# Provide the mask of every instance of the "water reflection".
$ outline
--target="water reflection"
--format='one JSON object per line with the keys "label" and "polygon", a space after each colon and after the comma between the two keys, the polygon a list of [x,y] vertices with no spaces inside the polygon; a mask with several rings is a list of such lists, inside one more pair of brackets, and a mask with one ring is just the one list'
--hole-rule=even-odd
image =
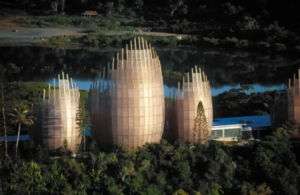
{"label": "water reflection", "polygon": [[[266,54],[251,53],[239,51],[211,50],[205,49],[178,48],[174,49],[163,48],[155,48],[160,58],[163,69],[182,73],[188,71],[196,65],[205,71],[211,83],[212,94],[216,95],[232,88],[238,88],[242,85],[253,85],[256,92],[272,89],[281,89],[288,79],[299,67],[300,60],[294,57]],[[95,70],[101,70],[101,68],[107,65],[120,49],[116,48],[93,48],[93,50],[81,49],[65,49],[34,47],[0,47],[0,63],[8,68],[7,76],[10,81],[34,81],[48,83],[52,83],[51,79],[63,70],[69,74],[69,76],[74,78],[77,84],[80,89],[89,89],[95,74]],[[166,95],[173,94],[173,86],[176,88],[178,81],[170,80],[164,76],[165,87],[164,85]],[[19,69],[19,74],[12,74],[13,69]]]}
{"label": "water reflection", "polygon": [[[255,90],[250,90],[246,93],[257,92],[262,92],[270,90],[279,90],[284,88],[284,86],[283,84],[281,85],[263,86],[259,84],[255,84],[251,86],[253,86]],[[235,88],[237,89],[241,87],[239,84],[234,86],[229,85],[225,85],[221,87],[215,88],[217,87],[212,87],[211,90],[212,95],[214,96],[229,90],[233,88]],[[93,80],[91,79],[79,80],[81,79],[73,79],[73,80],[76,84],[76,86],[80,89],[89,90],[89,89],[92,84]],[[176,87],[172,87],[165,85],[164,84],[164,88],[165,96],[169,96],[173,97],[174,91],[176,95],[178,91]],[[39,80],[35,80],[35,82],[39,82],[53,85],[53,79],[51,78],[52,79]],[[57,82],[56,81],[56,86],[58,86]]]}

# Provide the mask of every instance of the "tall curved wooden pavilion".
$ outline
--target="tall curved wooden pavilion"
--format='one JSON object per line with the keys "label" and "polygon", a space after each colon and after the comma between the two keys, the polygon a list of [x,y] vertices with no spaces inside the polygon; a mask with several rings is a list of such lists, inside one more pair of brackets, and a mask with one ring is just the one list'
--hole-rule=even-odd
{"label": "tall curved wooden pavilion", "polygon": [[289,79],[289,83],[286,89],[278,93],[277,94],[275,98],[274,103],[271,107],[271,120],[272,128],[274,129],[281,126],[282,124],[288,120],[294,120],[300,123],[300,70],[298,70],[298,79],[296,79],[296,74],[294,74],[293,80]]}
{"label": "tall curved wooden pavilion", "polygon": [[[166,98],[166,118],[168,127],[164,128],[168,130],[168,137],[172,137],[172,138],[176,137],[180,140],[194,142],[195,121],[197,114],[197,108],[200,101],[202,102],[207,123],[207,137],[210,137],[213,120],[213,115],[212,98],[211,94],[210,85],[206,75],[199,69],[195,65],[195,70],[192,69],[191,74],[191,78],[188,72],[187,77],[183,79],[182,84],[178,83],[178,89],[177,96],[173,95],[173,98]],[[177,113],[175,118],[174,113]]]}
{"label": "tall curved wooden pavilion", "polygon": [[130,42],[130,49],[126,44],[126,51],[122,50],[121,55],[117,54],[117,59],[112,61],[112,67],[108,66],[107,70],[103,70],[91,88],[91,98],[90,111],[92,114],[92,125],[91,134],[98,144],[104,149],[109,149],[114,145],[123,145],[130,150],[147,143],[159,142],[162,136],[164,123],[164,94],[163,87],[162,72],[159,58],[151,45],[142,39],[138,38],[138,40],[134,39],[134,43]]}
{"label": "tall curved wooden pavilion", "polygon": [[[68,73],[65,80],[63,72],[62,74],[62,79],[60,79],[60,75],[58,75],[58,88],[51,89],[50,84],[49,85],[48,94],[46,94],[45,88],[44,90],[43,97],[39,97],[39,102],[36,108],[36,113],[37,121],[34,128],[29,135],[35,142],[43,145],[47,147],[50,151],[55,151],[60,148],[67,142],[69,148],[72,152],[76,152],[78,145],[81,141],[81,136],[79,136],[79,130],[76,119],[76,115],[78,111],[79,100],[80,96],[78,89],[73,81],[68,79]],[[55,78],[53,83],[55,87]]]}

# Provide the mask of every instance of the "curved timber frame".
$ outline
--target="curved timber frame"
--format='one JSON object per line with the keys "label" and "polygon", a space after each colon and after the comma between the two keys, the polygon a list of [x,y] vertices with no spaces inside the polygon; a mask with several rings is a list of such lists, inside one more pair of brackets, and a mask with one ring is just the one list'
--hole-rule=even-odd
{"label": "curved timber frame", "polygon": [[67,142],[69,148],[72,152],[76,152],[81,141],[81,137],[83,137],[79,135],[79,130],[76,119],[76,115],[78,111],[79,102],[80,94],[78,89],[75,83],[74,84],[71,78],[69,82],[68,74],[66,74],[66,79],[64,78],[64,74],[62,71],[62,79],[60,79],[60,75],[58,75],[58,88],[55,87],[55,78],[53,81],[53,87],[52,89],[49,83],[47,94],[45,88],[42,97],[39,97],[38,105],[36,107],[36,115],[38,119],[36,124],[34,130],[29,134],[32,139],[37,143],[45,145],[50,151],[55,151],[63,146]]}
{"label": "curved timber frame", "polygon": [[300,68],[298,71],[298,79],[296,79],[296,74],[293,75],[293,80],[289,79],[288,84],[287,89],[282,91],[281,92],[276,94],[275,98],[274,103],[271,107],[271,118],[272,128],[275,129],[279,127],[285,122],[288,120],[294,120],[300,123]]}
{"label": "curved timber frame", "polygon": [[207,121],[208,135],[206,136],[210,137],[213,119],[213,115],[212,98],[211,94],[210,85],[206,75],[199,69],[195,65],[195,69],[191,69],[191,77],[189,72],[183,78],[182,85],[179,81],[178,84],[177,97],[175,94],[175,89],[173,93],[173,98],[171,98],[171,94],[169,94],[169,98],[166,98],[166,124],[165,128],[168,132],[166,136],[173,141],[176,140],[175,138],[179,139],[183,141],[188,141],[193,142],[194,131],[195,125],[195,121],[197,114],[197,108],[200,101],[202,102],[204,109],[205,116]]}
{"label": "curved timber frame", "polygon": [[108,65],[108,69],[103,68],[102,74],[101,71],[91,87],[90,113],[92,114],[92,126],[91,133],[96,142],[104,149],[109,149],[114,145],[122,145],[130,150],[147,143],[155,143],[160,142],[162,136],[164,123],[164,96],[162,74],[160,61],[158,56],[152,47],[143,39],[138,38],[135,42],[130,41],[130,49],[126,44],[126,51],[122,50],[121,56],[117,53],[117,59],[112,59],[112,66]]}

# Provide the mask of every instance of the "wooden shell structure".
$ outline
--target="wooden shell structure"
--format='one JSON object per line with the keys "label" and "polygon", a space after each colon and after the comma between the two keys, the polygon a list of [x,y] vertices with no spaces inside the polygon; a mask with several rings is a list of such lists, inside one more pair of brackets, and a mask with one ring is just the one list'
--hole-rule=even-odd
{"label": "wooden shell structure", "polygon": [[123,48],[121,55],[117,54],[117,60],[113,59],[111,70],[109,64],[107,70],[103,69],[103,71],[95,81],[91,89],[90,112],[92,115],[92,125],[91,134],[95,141],[104,149],[108,150],[114,145],[123,145],[129,150],[145,144],[146,143],[160,142],[162,136],[164,123],[164,94],[163,87],[162,72],[159,58],[156,53],[147,42],[142,39],[138,38],[138,40],[134,39],[134,43],[130,42],[130,50],[127,44],[125,54]]}
{"label": "wooden shell structure", "polygon": [[[177,98],[174,94],[172,98],[167,98],[166,101],[167,108],[166,111],[166,119],[168,126],[164,128],[169,130],[168,136],[173,138],[177,136],[177,139],[184,141],[188,141],[193,142],[194,127],[195,123],[195,119],[197,115],[197,108],[200,101],[202,101],[207,122],[208,130],[208,137],[211,133],[212,124],[213,120],[213,114],[212,99],[209,81],[207,80],[207,76],[202,71],[195,66],[195,73],[192,68],[191,77],[187,72],[187,78],[183,78],[183,84],[181,89],[179,82],[178,87]],[[178,114],[174,118],[174,112]],[[174,133],[174,131],[175,127],[177,129]],[[175,132],[176,136],[173,135]]]}
{"label": "wooden shell structure", "polygon": [[296,74],[294,74],[292,86],[291,83],[291,79],[289,79],[289,83],[286,90],[277,94],[275,98],[274,104],[271,107],[271,119],[272,127],[273,129],[279,127],[285,122],[288,120],[294,120],[300,123],[300,68],[298,71],[298,79],[296,79]]}
{"label": "wooden shell structure", "polygon": [[[60,75],[58,75],[58,88],[51,89],[50,84],[47,94],[44,88],[43,97],[39,97],[39,102],[36,108],[36,113],[37,121],[34,130],[29,134],[31,138],[37,143],[42,144],[47,147],[51,151],[55,151],[63,146],[67,142],[69,148],[72,152],[76,152],[81,141],[81,137],[79,134],[79,130],[76,119],[76,115],[78,111],[79,102],[80,94],[78,89],[71,79],[69,82],[68,73],[65,80],[63,71],[62,73],[62,79],[60,79]],[[53,83],[55,87],[55,78]]]}

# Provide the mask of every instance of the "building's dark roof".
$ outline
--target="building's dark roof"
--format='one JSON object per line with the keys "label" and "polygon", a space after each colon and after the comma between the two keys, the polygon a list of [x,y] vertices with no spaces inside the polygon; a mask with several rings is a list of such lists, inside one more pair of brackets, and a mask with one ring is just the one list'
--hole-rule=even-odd
{"label": "building's dark roof", "polygon": [[[16,142],[17,138],[17,136],[7,136],[7,140],[8,144],[10,142]],[[20,135],[19,137],[19,141],[22,141],[29,140],[29,136],[27,135]],[[0,143],[3,142],[4,142],[4,137],[0,137]]]}
{"label": "building's dark roof", "polygon": [[270,115],[260,115],[256,116],[248,116],[240,117],[222,118],[217,118],[213,120],[213,127],[228,125],[239,124],[247,124],[243,126],[246,127],[251,127],[255,128],[260,127],[269,127],[271,126]]}

